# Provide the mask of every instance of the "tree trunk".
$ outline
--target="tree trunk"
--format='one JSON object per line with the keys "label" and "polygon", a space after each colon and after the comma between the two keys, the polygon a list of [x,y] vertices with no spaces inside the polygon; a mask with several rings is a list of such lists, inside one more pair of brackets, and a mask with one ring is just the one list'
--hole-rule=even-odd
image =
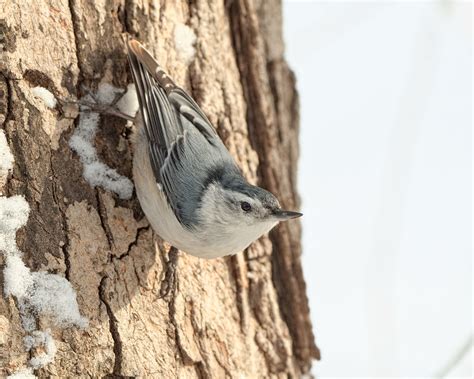
{"label": "tree trunk", "polygon": [[[48,271],[50,278],[65,277],[75,291],[80,314],[89,320],[87,325],[57,322],[59,316],[46,311],[58,300],[51,296],[49,308],[39,308],[14,296],[0,296],[0,376],[6,376],[33,366],[39,377],[102,377],[106,376],[175,377],[297,377],[309,371],[312,359],[320,356],[314,343],[301,265],[300,222],[286,222],[236,256],[206,261],[179,252],[177,291],[165,298],[158,298],[169,246],[153,233],[134,194],[128,201],[98,186],[93,188],[83,177],[83,163],[68,144],[79,122],[77,113],[60,103],[48,106],[44,96],[35,96],[34,87],[43,87],[60,99],[85,96],[84,87],[96,91],[101,82],[125,89],[131,81],[123,35],[138,39],[155,55],[171,76],[191,93],[215,126],[247,178],[277,195],[285,208],[296,209],[299,205],[296,184],[298,149],[298,103],[294,77],[283,57],[281,5],[278,0],[179,1],[103,0],[46,0],[40,1],[0,0],[0,122],[15,162],[4,181],[1,202],[17,194],[24,197],[30,208],[27,224],[16,232],[16,241],[23,263],[34,273]],[[118,117],[101,116],[100,128],[92,142],[101,161],[131,179],[130,128]],[[196,34],[195,57],[187,63],[176,44],[176,27],[186,23]],[[54,338],[55,354],[43,340],[25,349],[25,339],[39,331]],[[33,365],[35,357],[50,356],[50,363]],[[34,318],[34,328],[25,326],[27,313]],[[4,250],[3,267],[8,267]]]}

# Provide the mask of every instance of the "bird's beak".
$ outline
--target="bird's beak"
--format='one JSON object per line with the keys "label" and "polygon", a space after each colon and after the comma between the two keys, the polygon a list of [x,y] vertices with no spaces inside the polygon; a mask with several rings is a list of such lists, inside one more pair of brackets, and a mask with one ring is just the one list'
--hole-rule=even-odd
{"label": "bird's beak", "polygon": [[291,219],[297,218],[302,216],[303,214],[298,212],[281,210],[277,210],[275,211],[274,212],[274,216],[280,221],[285,221]]}

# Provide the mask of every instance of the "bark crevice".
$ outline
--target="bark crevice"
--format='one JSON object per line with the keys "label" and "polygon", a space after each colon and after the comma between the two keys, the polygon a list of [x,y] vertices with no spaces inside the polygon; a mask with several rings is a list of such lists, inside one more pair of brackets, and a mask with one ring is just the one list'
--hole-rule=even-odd
{"label": "bark crevice", "polygon": [[64,258],[65,270],[64,274],[66,279],[70,282],[71,265],[71,261],[69,253],[69,247],[70,243],[68,226],[65,211],[63,208],[61,199],[59,199],[58,192],[59,192],[57,187],[58,183],[58,177],[55,172],[53,158],[53,154],[50,157],[50,167],[53,179],[52,184],[52,189],[53,199],[59,211],[61,220],[62,229],[64,232],[63,234],[65,241],[60,241],[60,247]]}
{"label": "bark crevice", "polygon": [[[107,239],[108,245],[111,252],[115,249],[115,244],[113,235],[107,219],[108,218],[107,214],[107,210],[105,205],[102,199],[102,190],[97,188],[96,191],[96,195],[97,209],[101,224],[103,230]],[[112,253],[109,258],[112,259]]]}
{"label": "bark crevice", "polygon": [[109,324],[109,328],[113,341],[113,350],[115,358],[114,362],[113,371],[111,374],[121,376],[122,360],[122,349],[123,349],[121,337],[118,328],[118,321],[107,298],[106,289],[106,282],[109,277],[105,276],[100,280],[99,291],[99,295],[100,301],[104,304],[108,316]]}
{"label": "bark crevice", "polygon": [[81,47],[79,41],[79,36],[81,31],[79,22],[78,17],[75,10],[76,4],[76,0],[68,0],[68,8],[70,13],[73,30],[74,41],[75,47],[75,53],[79,72],[76,84],[76,93],[75,95],[79,97],[82,79],[82,71],[83,73],[80,55],[80,51]]}
{"label": "bark crevice", "polygon": [[11,97],[11,93],[7,77],[2,73],[0,73],[0,126],[2,130],[11,116],[11,108],[12,104],[11,103],[12,99]]}
{"label": "bark crevice", "polygon": [[128,248],[127,246],[127,251],[113,258],[120,260],[130,255],[132,249],[138,245],[139,238],[151,229],[149,225],[146,226],[137,228],[136,233],[136,234],[133,241],[129,243]]}

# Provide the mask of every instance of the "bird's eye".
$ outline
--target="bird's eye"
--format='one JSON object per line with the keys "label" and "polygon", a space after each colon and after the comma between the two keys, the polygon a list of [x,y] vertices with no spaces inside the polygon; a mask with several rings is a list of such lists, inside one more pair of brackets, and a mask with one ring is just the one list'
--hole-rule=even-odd
{"label": "bird's eye", "polygon": [[242,210],[246,211],[244,212],[248,212],[252,209],[250,204],[249,203],[244,201],[245,202],[241,202],[241,206]]}

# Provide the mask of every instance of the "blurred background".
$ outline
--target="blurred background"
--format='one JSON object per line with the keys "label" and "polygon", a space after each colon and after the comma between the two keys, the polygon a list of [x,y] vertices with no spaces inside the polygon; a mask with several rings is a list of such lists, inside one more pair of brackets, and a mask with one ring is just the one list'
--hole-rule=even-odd
{"label": "blurred background", "polygon": [[429,2],[402,1],[394,2],[284,1],[284,28],[287,58],[297,77],[301,103],[301,153],[299,173],[299,187],[303,202],[303,262],[316,338],[323,360],[315,363],[313,372],[320,377],[472,377],[472,185],[471,134],[472,116],[472,6],[470,2],[433,1]]}

